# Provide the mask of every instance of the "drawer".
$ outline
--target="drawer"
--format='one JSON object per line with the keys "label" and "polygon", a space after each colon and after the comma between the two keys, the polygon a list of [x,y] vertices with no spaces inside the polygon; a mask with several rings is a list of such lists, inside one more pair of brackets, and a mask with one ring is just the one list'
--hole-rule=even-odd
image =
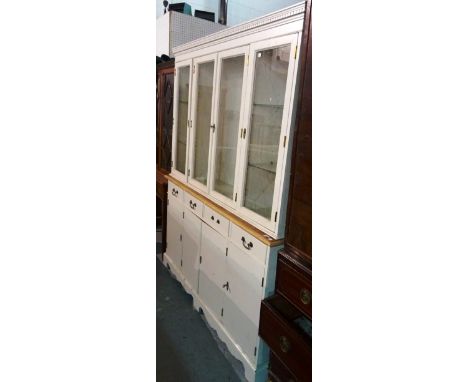
{"label": "drawer", "polygon": [[281,361],[272,353],[270,354],[269,375],[269,381],[274,382],[298,382],[297,378],[293,375]]}
{"label": "drawer", "polygon": [[262,338],[270,348],[272,354],[281,360],[291,374],[297,376],[297,380],[306,382],[311,380],[312,361],[311,346],[311,338],[294,323],[295,319],[301,319],[302,315],[282,298],[277,295],[262,301],[260,315],[260,324],[259,333]]}
{"label": "drawer", "polygon": [[174,184],[170,182],[168,184],[168,197],[179,201],[179,202],[183,203],[184,197],[184,192],[181,188]]}
{"label": "drawer", "polygon": [[266,260],[266,255],[268,247],[252,235],[248,233],[238,226],[234,224],[231,224],[231,241],[237,246],[245,252],[254,256],[264,264]]}
{"label": "drawer", "polygon": [[186,208],[192,212],[199,217],[202,218],[203,207],[203,203],[200,200],[188,193],[185,193],[185,204]]}
{"label": "drawer", "polygon": [[205,204],[203,214],[203,220],[209,225],[217,231],[226,237],[228,236],[229,230],[229,225],[230,223],[228,219],[216,212],[206,205]]}
{"label": "drawer", "polygon": [[287,263],[280,257],[277,264],[276,289],[277,293],[281,295],[310,319],[311,319],[311,313],[312,309],[311,302],[311,279],[298,270]]}

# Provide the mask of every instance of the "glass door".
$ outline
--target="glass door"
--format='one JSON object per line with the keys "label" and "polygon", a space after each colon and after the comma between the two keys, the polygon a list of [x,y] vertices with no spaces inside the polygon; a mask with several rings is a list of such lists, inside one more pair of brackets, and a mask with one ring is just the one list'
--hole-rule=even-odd
{"label": "glass door", "polygon": [[240,133],[242,117],[247,69],[246,61],[248,53],[248,46],[223,52],[218,54],[217,82],[215,104],[215,126],[213,134],[211,169],[211,179],[210,190],[214,197],[227,204],[233,206],[236,200],[237,191],[235,188],[240,146],[238,144]]}
{"label": "glass door", "polygon": [[250,49],[251,65],[249,69],[249,81],[248,108],[244,120],[244,128],[242,132],[243,146],[242,193],[241,208],[244,213],[268,228],[273,229],[276,223],[279,187],[284,177],[283,158],[291,119],[290,115],[293,75],[297,63],[294,58],[297,41],[297,35],[292,35],[252,44]]}
{"label": "glass door", "polygon": [[216,53],[205,57],[194,59],[193,72],[192,110],[190,134],[191,144],[190,164],[188,174],[188,182],[207,192],[209,163],[210,155],[210,138],[213,127],[213,121],[212,114],[214,95],[214,87],[216,60]]}
{"label": "glass door", "polygon": [[172,172],[175,176],[185,180],[186,176],[188,134],[187,127],[189,123],[191,86],[191,60],[187,60],[176,64],[175,69],[174,114],[174,125],[172,141],[172,146],[173,150],[172,157]]}

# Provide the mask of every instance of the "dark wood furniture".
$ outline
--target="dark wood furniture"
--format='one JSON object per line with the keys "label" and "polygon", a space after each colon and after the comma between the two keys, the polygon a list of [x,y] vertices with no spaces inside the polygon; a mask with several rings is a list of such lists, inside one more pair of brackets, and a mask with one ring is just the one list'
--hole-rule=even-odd
{"label": "dark wood furniture", "polygon": [[286,232],[284,246],[278,256],[275,294],[262,302],[259,331],[260,335],[270,348],[269,380],[274,382],[311,381],[312,362],[311,357],[311,323],[312,303],[311,299],[312,215],[311,187],[312,179],[311,135],[312,131],[311,120],[311,85],[312,81],[311,68],[312,64],[311,59],[312,52],[311,43],[311,1],[307,0],[301,47],[301,67],[298,82],[300,84],[297,111],[296,127],[293,146]]}
{"label": "dark wood furniture", "polygon": [[171,161],[172,130],[173,114],[174,73],[174,60],[157,65],[157,105],[156,118],[157,124],[156,145],[157,149],[156,154],[156,163],[157,167],[156,182],[157,210],[157,223],[162,225],[162,246],[161,250],[163,254],[166,249],[167,211],[167,180],[165,176],[170,173]]}

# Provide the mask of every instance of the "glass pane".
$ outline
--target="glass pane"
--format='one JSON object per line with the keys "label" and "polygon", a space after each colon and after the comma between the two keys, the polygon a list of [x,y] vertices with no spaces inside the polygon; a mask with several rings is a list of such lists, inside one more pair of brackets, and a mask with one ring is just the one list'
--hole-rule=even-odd
{"label": "glass pane", "polygon": [[241,102],[244,64],[245,55],[234,57],[221,60],[221,69],[219,93],[219,104],[216,150],[215,155],[214,190],[233,200],[238,134]]}
{"label": "glass pane", "polygon": [[190,84],[190,73],[189,66],[177,68],[178,86],[178,116],[177,136],[176,159],[176,169],[185,174],[186,150],[187,129],[188,111],[189,86]]}
{"label": "glass pane", "polygon": [[162,125],[161,150],[161,162],[160,166],[166,170],[170,172],[171,151],[172,139],[172,132],[173,110],[173,97],[174,77],[173,73],[168,73],[164,78],[164,86],[162,94],[163,99],[160,101],[162,105],[163,121]]}
{"label": "glass pane", "polygon": [[256,52],[253,98],[250,120],[250,139],[248,149],[247,169],[244,198],[244,206],[270,220],[272,205],[277,161],[286,85],[290,51],[290,44],[283,46]]}
{"label": "glass pane", "polygon": [[194,161],[193,178],[205,185],[207,184],[208,155],[209,151],[210,128],[211,122],[211,112],[213,85],[214,61],[200,64],[197,68],[198,72],[197,93],[196,118],[196,122],[194,127],[195,139]]}

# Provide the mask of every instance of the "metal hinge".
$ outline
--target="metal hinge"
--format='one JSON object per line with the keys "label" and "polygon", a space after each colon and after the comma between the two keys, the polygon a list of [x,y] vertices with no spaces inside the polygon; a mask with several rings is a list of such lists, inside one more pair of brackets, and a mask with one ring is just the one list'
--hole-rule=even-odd
{"label": "metal hinge", "polygon": [[181,267],[183,265],[183,261],[182,260],[180,261]]}
{"label": "metal hinge", "polygon": [[210,125],[210,127],[213,131],[214,133],[215,129],[215,124],[211,124],[213,125]]}
{"label": "metal hinge", "polygon": [[237,201],[237,193],[235,193],[235,201]]}
{"label": "metal hinge", "polygon": [[188,176],[190,176],[190,169],[188,169]]}
{"label": "metal hinge", "polygon": [[184,210],[183,213],[183,220],[184,218],[185,214],[184,216]]}
{"label": "metal hinge", "polygon": [[201,265],[202,261],[202,256],[200,256],[199,262]]}
{"label": "metal hinge", "polygon": [[262,277],[261,287],[262,286],[263,288],[264,284],[264,277]]}
{"label": "metal hinge", "polygon": [[221,316],[223,316],[223,307],[221,311]]}
{"label": "metal hinge", "polygon": [[298,46],[296,45],[295,49],[294,58],[295,59],[297,59]]}
{"label": "metal hinge", "polygon": [[277,219],[277,212],[275,212],[275,216],[274,220],[276,223]]}
{"label": "metal hinge", "polygon": [[187,120],[187,127],[190,128],[192,127],[192,121],[191,120]]}
{"label": "metal hinge", "polygon": [[228,256],[228,248],[226,248],[226,256]]}
{"label": "metal hinge", "polygon": [[182,234],[180,234],[180,241],[182,241]]}
{"label": "metal hinge", "polygon": [[255,347],[254,350],[254,356],[256,356],[257,351],[257,347]]}
{"label": "metal hinge", "polygon": [[246,135],[246,128],[244,128],[243,131],[243,139],[245,139]]}
{"label": "metal hinge", "polygon": [[283,147],[287,146],[286,145],[286,140],[287,138],[285,134],[283,142]]}

